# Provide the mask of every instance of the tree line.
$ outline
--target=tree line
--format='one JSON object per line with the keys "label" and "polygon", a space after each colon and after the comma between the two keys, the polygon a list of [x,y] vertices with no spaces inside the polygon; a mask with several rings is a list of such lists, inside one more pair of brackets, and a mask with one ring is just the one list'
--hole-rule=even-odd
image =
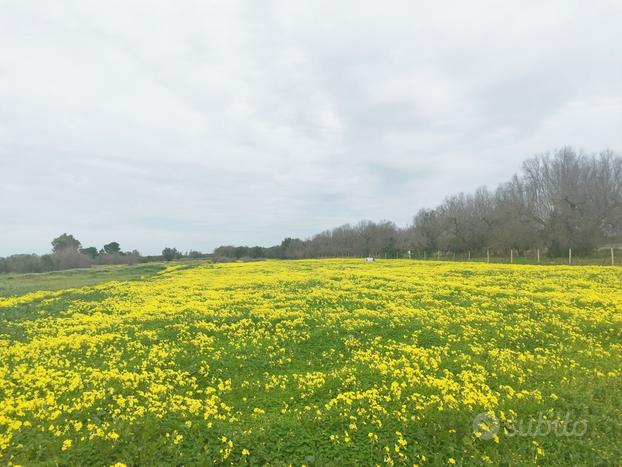
{"label": "tree line", "polygon": [[64,233],[51,241],[52,252],[44,255],[30,254],[17,254],[4,258],[0,258],[0,273],[35,273],[80,268],[86,268],[96,265],[129,264],[142,263],[156,261],[170,261],[185,258],[194,259],[205,258],[211,256],[194,250],[183,253],[175,248],[167,247],[163,249],[161,255],[142,256],[138,250],[122,251],[119,243],[115,241],[106,244],[100,249],[93,246],[83,247],[80,241],[70,234]]}
{"label": "tree line", "polygon": [[521,255],[537,249],[552,258],[567,255],[570,247],[577,256],[590,256],[598,248],[610,244],[622,242],[622,157],[608,150],[595,154],[584,154],[568,146],[525,161],[520,172],[494,190],[482,187],[471,193],[461,193],[449,196],[438,207],[418,211],[409,226],[401,227],[390,221],[362,221],[355,225],[348,224],[319,233],[308,239],[288,238],[273,247],[221,246],[214,250],[214,256],[222,258],[305,258],[347,256],[373,256],[403,257],[409,254],[418,256],[449,252],[464,254],[468,252],[479,253],[487,249],[493,254],[512,250]]}
{"label": "tree line", "polygon": [[89,267],[95,264],[134,264],[142,258],[139,252],[135,250],[126,252],[122,251],[118,242],[111,242],[98,249],[92,246],[83,248],[81,242],[72,235],[65,233],[52,240],[52,253],[43,255],[31,254],[17,254],[4,258],[0,258],[0,272],[28,273],[44,272],[67,269]]}

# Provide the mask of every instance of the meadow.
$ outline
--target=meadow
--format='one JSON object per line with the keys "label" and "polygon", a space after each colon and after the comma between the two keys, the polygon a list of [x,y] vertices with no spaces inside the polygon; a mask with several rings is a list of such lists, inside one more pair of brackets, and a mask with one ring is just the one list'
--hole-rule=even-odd
{"label": "meadow", "polygon": [[128,267],[0,279],[0,463],[11,465],[344,465],[525,465],[616,465],[622,458],[622,268],[601,266],[544,266],[397,260],[364,263],[360,258],[215,264],[203,262]]}

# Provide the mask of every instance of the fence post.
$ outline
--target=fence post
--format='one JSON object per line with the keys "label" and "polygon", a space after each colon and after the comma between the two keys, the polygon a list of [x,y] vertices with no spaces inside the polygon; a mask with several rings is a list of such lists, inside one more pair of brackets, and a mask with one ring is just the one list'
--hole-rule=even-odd
{"label": "fence post", "polygon": [[488,247],[487,250],[487,263],[490,263],[490,251]]}
{"label": "fence post", "polygon": [[440,261],[440,250],[437,250],[437,261]]}
{"label": "fence post", "polygon": [[469,249],[468,254],[468,259],[470,262],[471,258],[471,252]]}
{"label": "fence post", "polygon": [[540,250],[538,247],[537,252],[537,262],[539,265],[540,261]]}
{"label": "fence post", "polygon": [[513,249],[510,249],[510,263],[513,264]]}
{"label": "fence post", "polygon": [[569,264],[572,264],[572,250],[573,249],[569,248],[569,256],[568,258]]}

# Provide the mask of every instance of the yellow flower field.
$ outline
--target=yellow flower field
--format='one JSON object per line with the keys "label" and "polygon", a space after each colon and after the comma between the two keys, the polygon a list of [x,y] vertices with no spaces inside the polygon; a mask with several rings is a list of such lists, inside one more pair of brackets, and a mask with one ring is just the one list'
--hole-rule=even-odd
{"label": "yellow flower field", "polygon": [[0,297],[0,463],[126,465],[182,464],[359,465],[476,465],[484,463],[617,464],[622,457],[622,270],[611,267],[523,266],[396,260],[365,263],[361,260],[306,260],[219,264],[176,264],[149,278],[57,291],[39,291],[18,296]]}

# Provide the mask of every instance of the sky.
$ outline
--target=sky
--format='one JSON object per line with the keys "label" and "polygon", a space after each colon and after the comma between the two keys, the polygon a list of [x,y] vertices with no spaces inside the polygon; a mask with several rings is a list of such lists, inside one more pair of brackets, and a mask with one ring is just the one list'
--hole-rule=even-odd
{"label": "sky", "polygon": [[524,159],[567,145],[591,153],[608,148],[622,154],[622,2],[616,1],[350,1],[299,0],[265,1],[88,1],[0,0],[0,257],[16,253],[47,253],[52,239],[65,231],[74,235],[87,247],[118,241],[124,250],[138,249],[144,254],[157,254],[166,246],[209,252],[221,244],[272,245],[289,235],[305,238],[322,230],[365,219],[387,219],[406,226],[419,208],[436,206],[447,195],[487,185],[492,189],[518,171]]}

